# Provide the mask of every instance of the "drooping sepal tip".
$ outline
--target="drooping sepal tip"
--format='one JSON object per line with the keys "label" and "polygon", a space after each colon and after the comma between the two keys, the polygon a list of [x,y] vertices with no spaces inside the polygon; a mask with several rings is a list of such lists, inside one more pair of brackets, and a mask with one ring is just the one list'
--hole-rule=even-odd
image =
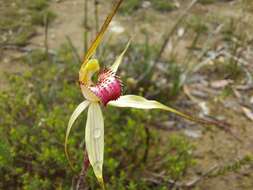
{"label": "drooping sepal tip", "polygon": [[105,190],[105,186],[104,181],[102,176],[98,178],[97,178],[100,185],[103,190]]}

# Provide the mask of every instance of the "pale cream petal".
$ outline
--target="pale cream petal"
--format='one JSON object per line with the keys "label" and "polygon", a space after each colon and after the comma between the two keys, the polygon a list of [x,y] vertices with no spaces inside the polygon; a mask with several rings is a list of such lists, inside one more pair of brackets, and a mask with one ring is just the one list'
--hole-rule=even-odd
{"label": "pale cream petal", "polygon": [[112,66],[110,68],[112,71],[116,73],[120,64],[121,64],[123,57],[127,50],[130,44],[131,40],[130,39],[122,53],[120,55],[116,60]]}
{"label": "pale cream petal", "polygon": [[134,95],[124,95],[126,96],[121,96],[118,100],[109,102],[108,105],[118,107],[126,107],[142,109],[159,109],[171,112],[180,116],[184,118],[195,122],[202,123],[207,123],[207,122],[199,118],[196,118],[187,114],[181,112],[173,108],[167,106],[157,101],[153,100],[148,100],[143,97]]}
{"label": "pale cream petal", "polygon": [[77,106],[77,107],[71,116],[69,121],[68,123],[65,139],[65,153],[70,165],[72,168],[73,170],[73,166],[70,161],[69,155],[67,149],[68,138],[72,127],[75,121],[82,112],[86,109],[90,102],[86,100],[86,101],[83,102]]}
{"label": "pale cream petal", "polygon": [[103,187],[103,177],[102,173],[104,150],[104,121],[101,109],[98,103],[91,103],[88,110],[88,114],[85,133],[85,137],[86,147],[88,155],[89,160],[93,168],[95,174],[98,180],[101,184]]}
{"label": "pale cream petal", "polygon": [[88,100],[92,102],[97,102],[101,100],[88,88],[88,87],[84,85],[80,85],[83,96]]}

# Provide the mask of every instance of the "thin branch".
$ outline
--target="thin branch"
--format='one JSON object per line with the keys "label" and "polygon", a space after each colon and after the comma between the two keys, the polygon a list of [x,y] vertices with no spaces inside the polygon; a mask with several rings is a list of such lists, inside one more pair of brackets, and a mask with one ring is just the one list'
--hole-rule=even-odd
{"label": "thin branch", "polygon": [[[36,47],[23,47],[13,44],[0,44],[0,49],[9,50],[19,51],[24,53],[28,53],[32,52],[36,50],[40,50],[45,52],[46,51],[45,48],[38,47],[34,48]],[[56,51],[52,49],[48,49],[48,53],[51,55],[56,55]]]}
{"label": "thin branch", "polygon": [[44,23],[45,27],[44,30],[45,36],[44,40],[45,54],[46,54],[48,59],[49,59],[50,55],[49,57],[49,53],[48,48],[49,50],[48,43],[48,34],[49,22],[48,15],[47,13],[44,17]]}
{"label": "thin branch", "polygon": [[[99,0],[94,0],[94,10],[95,22],[96,36],[99,32],[99,21],[98,10]],[[98,47],[96,54],[99,55],[100,55],[100,48]]]}
{"label": "thin branch", "polygon": [[160,59],[171,37],[176,31],[178,27],[182,22],[187,15],[190,9],[196,4],[198,0],[193,0],[189,5],[184,11],[179,18],[170,31],[166,36],[166,37],[157,56],[155,60],[155,63],[157,63]]}
{"label": "thin branch", "polygon": [[87,188],[86,182],[85,180],[85,176],[86,178],[88,168],[90,164],[88,158],[88,156],[86,150],[84,150],[84,157],[83,162],[82,169],[79,175],[76,186],[76,190],[86,190]]}
{"label": "thin branch", "polygon": [[147,161],[149,153],[150,145],[151,135],[149,127],[145,125],[144,127],[146,136],[145,141],[145,150],[144,154],[143,159],[142,159],[144,163]]}
{"label": "thin branch", "polygon": [[200,176],[197,178],[193,180],[188,182],[184,185],[182,185],[188,188],[194,187],[194,186],[206,177],[211,173],[216,170],[218,169],[218,165],[215,165],[210,168]]}
{"label": "thin branch", "polygon": [[72,50],[73,56],[75,59],[75,60],[78,64],[81,63],[81,57],[80,57],[76,48],[73,44],[72,41],[69,36],[66,36],[67,41],[70,46]]}
{"label": "thin branch", "polygon": [[84,0],[84,51],[85,53],[88,49],[88,29],[89,31],[88,22],[88,0]]}
{"label": "thin branch", "polygon": [[99,0],[94,0],[94,7],[95,7],[94,11],[95,19],[95,25],[96,33],[100,32],[99,31],[99,23],[98,10]]}
{"label": "thin branch", "polygon": [[159,185],[163,183],[168,183],[169,189],[175,189],[190,188],[190,189],[195,186],[201,181],[207,177],[216,170],[218,170],[219,166],[216,164],[210,168],[198,177],[195,179],[188,182],[182,182],[175,180],[170,180],[172,179],[166,180],[170,177],[168,176],[167,176],[162,173],[158,174],[159,173],[148,173],[152,175],[152,177],[146,178],[145,179],[145,180],[157,185]]}

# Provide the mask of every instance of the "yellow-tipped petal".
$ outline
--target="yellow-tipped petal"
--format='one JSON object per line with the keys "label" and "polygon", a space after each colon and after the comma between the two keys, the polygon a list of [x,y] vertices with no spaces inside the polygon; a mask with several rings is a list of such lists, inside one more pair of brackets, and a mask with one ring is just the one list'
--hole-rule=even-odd
{"label": "yellow-tipped petal", "polygon": [[93,168],[93,170],[101,186],[104,187],[102,171],[103,164],[104,148],[104,122],[102,112],[100,107],[98,103],[91,103],[88,110],[88,114],[85,133],[85,137],[86,147],[88,155],[89,161]]}
{"label": "yellow-tipped petal", "polygon": [[87,62],[89,60],[96,50],[98,46],[102,40],[106,30],[107,30],[108,27],[112,19],[116,13],[120,6],[123,1],[124,0],[118,0],[118,2],[116,2],[112,10],[112,11],[107,17],[100,31],[97,35],[95,39],[92,43],[92,44],[88,50],[84,58],[83,64],[84,66]]}
{"label": "yellow-tipped petal", "polygon": [[89,101],[85,101],[83,102],[77,106],[77,107],[71,116],[69,121],[68,123],[65,139],[65,143],[64,145],[65,149],[65,153],[68,161],[72,169],[73,169],[73,166],[70,160],[70,159],[67,149],[68,138],[72,127],[75,121],[82,112],[86,109],[89,104]]}
{"label": "yellow-tipped petal", "polygon": [[123,57],[127,50],[130,44],[131,40],[130,39],[122,53],[120,55],[116,60],[112,66],[111,65],[111,70],[116,73],[120,64],[121,64]]}
{"label": "yellow-tipped petal", "polygon": [[181,112],[173,108],[167,106],[157,101],[152,100],[148,100],[143,97],[134,95],[124,95],[126,96],[121,96],[118,100],[114,101],[111,101],[107,104],[109,105],[117,107],[126,107],[142,109],[159,109],[171,112],[180,116],[188,120],[190,120],[198,123],[209,124],[214,124],[216,125],[218,123],[213,123],[211,120],[210,122],[199,118],[196,118],[187,114]]}

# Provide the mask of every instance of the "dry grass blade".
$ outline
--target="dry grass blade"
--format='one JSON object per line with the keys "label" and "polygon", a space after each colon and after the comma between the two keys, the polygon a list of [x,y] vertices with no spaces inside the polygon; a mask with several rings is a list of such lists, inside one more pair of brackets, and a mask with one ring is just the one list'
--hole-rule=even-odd
{"label": "dry grass blade", "polygon": [[118,0],[115,4],[112,10],[112,11],[107,17],[102,27],[101,28],[100,32],[98,33],[95,39],[92,43],[85,56],[84,59],[83,65],[87,63],[88,59],[89,60],[96,50],[101,41],[102,40],[105,33],[111,21],[118,10],[120,6],[123,1],[124,0]]}

